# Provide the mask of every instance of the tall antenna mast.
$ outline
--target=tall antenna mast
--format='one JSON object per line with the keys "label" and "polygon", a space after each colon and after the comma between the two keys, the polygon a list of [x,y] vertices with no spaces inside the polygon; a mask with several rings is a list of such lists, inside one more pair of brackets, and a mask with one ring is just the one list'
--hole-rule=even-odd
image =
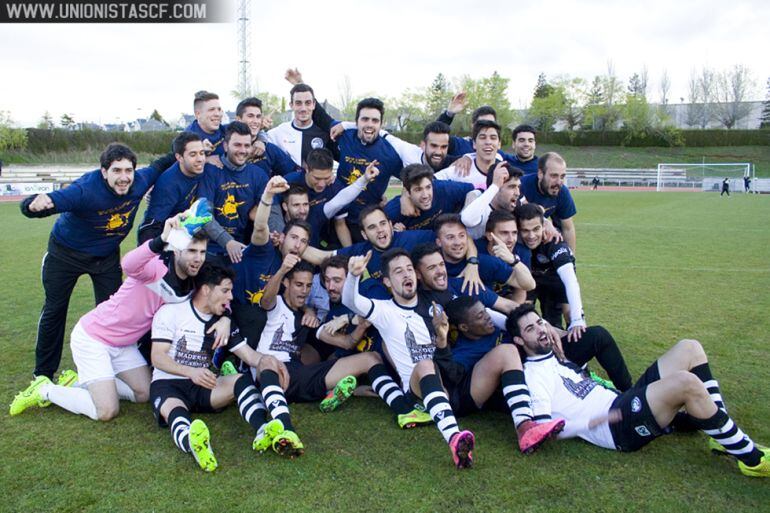
{"label": "tall antenna mast", "polygon": [[238,86],[237,91],[242,99],[251,92],[251,65],[250,61],[251,37],[250,23],[251,9],[251,0],[238,0],[238,35],[239,57],[239,65]]}

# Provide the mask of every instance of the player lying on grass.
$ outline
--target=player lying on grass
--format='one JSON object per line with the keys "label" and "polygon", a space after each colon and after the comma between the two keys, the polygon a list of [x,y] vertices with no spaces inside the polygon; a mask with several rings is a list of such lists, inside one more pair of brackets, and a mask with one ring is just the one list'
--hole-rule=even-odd
{"label": "player lying on grass", "polygon": [[547,336],[545,321],[535,312],[533,305],[523,305],[510,314],[506,327],[526,354],[525,374],[532,399],[532,408],[537,422],[549,422],[553,416],[564,418],[566,423],[560,438],[579,437],[599,447],[628,452],[638,450],[656,438],[668,432],[668,428],[681,409],[685,410],[690,423],[711,437],[710,447],[737,458],[740,471],[745,475],[755,477],[770,477],[770,450],[756,445],[734,422],[726,411],[718,383],[712,376],[707,357],[700,343],[694,340],[681,340],[649,367],[632,388],[621,394],[600,386],[569,361],[561,362],[556,359]]}
{"label": "player lying on grass", "polygon": [[[46,375],[39,376],[23,391],[16,396],[10,407],[10,415],[17,415],[32,406],[47,406],[53,403],[71,412],[84,415],[94,420],[108,421],[118,415],[120,399],[141,402],[147,401],[149,396],[150,376],[149,369],[137,346],[137,341],[151,328],[153,316],[163,304],[183,302],[189,299],[194,287],[193,281],[205,260],[207,241],[206,234],[199,230],[185,250],[163,251],[172,228],[179,226],[182,214],[166,220],[162,234],[126,254],[121,263],[126,279],[115,294],[82,317],[72,331],[70,347],[79,376],[80,387],[55,386]],[[211,329],[216,332],[218,343],[226,343],[230,333],[230,320],[224,316]]]}
{"label": "player lying on grass", "polygon": [[[183,452],[192,454],[201,468],[209,472],[215,470],[218,464],[211,447],[209,429],[201,419],[191,420],[191,412],[218,412],[235,400],[242,418],[257,432],[251,447],[258,452],[263,452],[272,446],[278,448],[287,443],[284,439],[292,435],[285,432],[283,424],[277,418],[267,422],[266,406],[250,374],[238,374],[218,376],[210,370],[215,342],[209,328],[222,317],[232,299],[234,271],[206,263],[196,278],[198,288],[191,300],[181,303],[163,305],[155,315],[152,327],[152,362],[154,367],[150,395],[154,414],[161,427],[169,426],[174,443]],[[283,388],[288,385],[288,373],[284,365],[271,356],[256,353],[236,331],[229,338],[227,349],[249,365],[263,371],[268,369],[280,376]]]}

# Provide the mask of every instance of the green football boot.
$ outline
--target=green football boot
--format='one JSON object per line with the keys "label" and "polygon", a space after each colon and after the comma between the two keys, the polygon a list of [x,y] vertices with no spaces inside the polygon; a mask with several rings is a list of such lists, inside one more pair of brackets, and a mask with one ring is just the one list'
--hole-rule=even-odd
{"label": "green football boot", "polygon": [[287,430],[285,430],[275,436],[272,444],[273,450],[280,455],[285,457],[294,458],[300,456],[304,453],[304,446],[295,432]]}
{"label": "green football boot", "polygon": [[357,385],[357,380],[352,374],[341,379],[335,386],[320,403],[320,410],[325,413],[331,412],[338,408],[343,403],[351,397]]}
{"label": "green football boot", "polygon": [[284,426],[281,420],[277,419],[273,419],[260,427],[254,439],[252,446],[254,450],[261,454],[263,453],[271,447],[276,436],[284,431]]}
{"label": "green football boot", "polygon": [[416,408],[405,414],[399,414],[397,417],[398,426],[402,429],[409,429],[417,427],[421,425],[426,425],[433,422],[432,418],[429,413]]}
{"label": "green football boot", "polygon": [[205,423],[200,419],[196,419],[190,424],[189,438],[189,442],[192,453],[196,461],[203,470],[207,472],[212,472],[217,468],[218,464],[211,447],[209,430]]}
{"label": "green football boot", "polygon": [[11,404],[9,413],[12,416],[18,415],[27,409],[33,406],[44,407],[48,406],[52,403],[43,399],[40,393],[40,389],[43,385],[52,384],[50,379],[46,376],[42,375],[35,378],[27,388],[16,395]]}

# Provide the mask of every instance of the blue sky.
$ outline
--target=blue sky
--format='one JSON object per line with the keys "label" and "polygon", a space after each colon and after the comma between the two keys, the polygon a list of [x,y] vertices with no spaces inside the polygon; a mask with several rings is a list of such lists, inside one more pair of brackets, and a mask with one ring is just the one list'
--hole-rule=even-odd
{"label": "blue sky", "polygon": [[[527,105],[539,73],[588,78],[605,72],[610,61],[623,81],[646,65],[649,76],[649,98],[657,100],[659,77],[665,68],[671,80],[670,101],[685,97],[691,71],[706,66],[722,70],[741,63],[751,69],[757,84],[756,99],[763,99],[770,66],[766,53],[770,45],[770,2],[756,1],[569,1],[547,0],[530,3],[490,0],[480,3],[465,1],[346,0],[326,2],[298,0],[253,0],[252,73],[260,89],[286,96],[289,86],[282,78],[285,68],[298,66],[319,97],[337,103],[341,81],[348,76],[355,96],[370,92],[395,97],[404,89],[426,87],[440,71],[450,78],[468,75],[477,79],[495,71],[512,80],[508,95],[514,108]],[[0,108],[9,112],[20,125],[35,124],[47,109],[56,119],[67,111],[78,120],[107,122],[145,117],[156,107],[169,121],[190,110],[192,95],[199,88],[219,92],[226,108],[233,108],[237,100],[229,93],[237,86],[237,52],[235,23],[199,25],[2,25],[0,29]]]}

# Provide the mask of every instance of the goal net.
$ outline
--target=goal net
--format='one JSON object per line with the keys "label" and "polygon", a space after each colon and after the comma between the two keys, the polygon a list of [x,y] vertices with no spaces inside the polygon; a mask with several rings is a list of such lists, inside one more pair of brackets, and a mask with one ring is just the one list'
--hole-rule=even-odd
{"label": "goal net", "polygon": [[754,178],[754,166],[750,163],[660,163],[657,167],[657,180],[656,191],[696,190],[708,192],[721,192],[723,180],[728,179],[730,192],[744,192],[744,177],[749,177],[753,182]]}

